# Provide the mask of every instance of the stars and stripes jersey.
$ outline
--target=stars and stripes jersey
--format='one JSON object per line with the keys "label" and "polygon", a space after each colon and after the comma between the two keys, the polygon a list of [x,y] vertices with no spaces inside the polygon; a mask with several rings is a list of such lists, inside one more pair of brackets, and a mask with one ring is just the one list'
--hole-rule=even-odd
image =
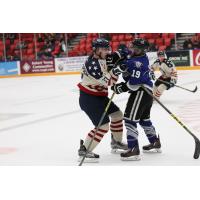
{"label": "stars and stripes jersey", "polygon": [[82,68],[81,73],[81,77],[82,81],[78,84],[79,89],[85,93],[97,96],[108,96],[108,86],[111,86],[118,81],[118,76],[115,76],[112,72],[112,70],[108,71],[107,60],[105,59],[97,59],[93,57],[93,55],[89,56]]}
{"label": "stars and stripes jersey", "polygon": [[170,60],[166,58],[161,62],[158,58],[153,64],[152,64],[150,68],[152,68],[150,69],[154,71],[158,68],[161,73],[163,78],[165,79],[167,78],[171,78],[177,80],[178,78],[177,71],[175,66],[173,62]]}
{"label": "stars and stripes jersey", "polygon": [[153,83],[149,75],[150,71],[149,64],[149,60],[146,54],[145,54],[141,56],[135,56],[128,59],[124,61],[128,69],[129,75],[128,77],[124,78],[127,82],[127,85],[129,89],[134,91],[138,90],[141,86],[142,85],[145,87],[150,89],[151,91],[153,87]]}

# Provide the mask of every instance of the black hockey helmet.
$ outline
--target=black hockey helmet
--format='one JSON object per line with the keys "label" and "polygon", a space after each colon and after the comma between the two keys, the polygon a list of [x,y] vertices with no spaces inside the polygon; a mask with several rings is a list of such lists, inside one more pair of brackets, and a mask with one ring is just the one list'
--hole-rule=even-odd
{"label": "black hockey helmet", "polygon": [[166,55],[164,51],[158,51],[157,54],[158,58],[159,56],[164,57],[166,56]]}
{"label": "black hockey helmet", "polygon": [[92,42],[92,46],[93,50],[96,50],[98,48],[108,48],[109,50],[110,46],[108,40],[107,40],[103,38],[98,38],[93,41]]}
{"label": "black hockey helmet", "polygon": [[127,49],[127,46],[125,44],[119,44],[117,48],[119,52],[120,51],[124,51],[122,50]]}
{"label": "black hockey helmet", "polygon": [[143,51],[147,50],[149,46],[149,43],[145,40],[141,38],[137,38],[132,42],[133,48],[141,49]]}

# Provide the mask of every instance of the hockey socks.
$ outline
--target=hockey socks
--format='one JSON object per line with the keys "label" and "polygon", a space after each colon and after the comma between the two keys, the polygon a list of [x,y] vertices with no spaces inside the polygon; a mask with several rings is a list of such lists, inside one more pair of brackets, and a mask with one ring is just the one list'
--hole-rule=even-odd
{"label": "hockey socks", "polygon": [[141,120],[139,123],[144,130],[145,133],[150,143],[154,143],[156,141],[157,137],[156,133],[155,128],[152,124],[153,123],[149,120]]}
{"label": "hockey socks", "polygon": [[109,123],[105,124],[99,127],[99,128],[96,133],[96,128],[95,128],[89,132],[85,140],[84,145],[86,148],[87,150],[88,148],[88,147],[93,137],[94,137],[94,138],[89,150],[90,152],[94,150],[95,148],[100,142],[105,134],[108,132],[109,128],[109,124],[107,124]]}
{"label": "hockey socks", "polygon": [[113,113],[110,115],[111,119],[110,128],[113,138],[115,141],[120,142],[122,141],[123,133],[123,113],[120,111],[116,111],[118,112]]}
{"label": "hockey socks", "polygon": [[112,134],[115,141],[119,141],[120,142],[122,141],[123,129],[123,121],[121,120],[117,121],[111,121],[110,128]]}
{"label": "hockey socks", "polygon": [[127,131],[127,136],[128,148],[131,149],[132,149],[136,146],[138,146],[138,133],[137,126],[136,122],[131,121],[127,120],[125,120],[125,124]]}

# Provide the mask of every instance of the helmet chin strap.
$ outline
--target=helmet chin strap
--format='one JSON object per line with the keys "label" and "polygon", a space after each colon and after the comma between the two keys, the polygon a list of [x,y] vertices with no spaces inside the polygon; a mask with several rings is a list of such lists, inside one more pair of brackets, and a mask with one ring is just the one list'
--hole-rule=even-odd
{"label": "helmet chin strap", "polygon": [[102,57],[102,53],[101,52],[97,53],[97,49],[93,52],[95,53],[95,57],[101,59],[105,59]]}
{"label": "helmet chin strap", "polygon": [[99,58],[101,59],[105,59],[102,57],[102,53],[100,51]]}
{"label": "helmet chin strap", "polygon": [[133,50],[133,55],[141,55],[145,53],[141,50],[139,49],[138,49],[137,50]]}

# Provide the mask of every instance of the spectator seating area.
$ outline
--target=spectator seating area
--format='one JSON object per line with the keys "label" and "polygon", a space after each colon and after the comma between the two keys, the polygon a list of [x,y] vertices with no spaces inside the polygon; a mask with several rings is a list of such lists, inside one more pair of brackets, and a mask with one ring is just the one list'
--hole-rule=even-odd
{"label": "spectator seating area", "polygon": [[[101,34],[101,38],[102,36],[104,37],[110,41],[110,44],[112,48],[112,50],[116,50],[120,43],[121,44],[126,44],[126,45],[135,38],[138,37],[146,39],[152,45],[150,46],[154,46],[154,49],[151,50],[161,50],[170,49],[171,46],[174,41],[175,35],[174,33],[149,33],[131,34],[127,34],[121,33],[119,34],[111,33],[109,34]],[[86,37],[82,38],[79,43],[75,46],[74,46],[73,50],[69,52],[69,56],[85,55],[89,55],[90,54],[92,49],[91,46],[91,41],[95,39],[100,35],[96,33],[88,33]]]}
{"label": "spectator seating area", "polygon": [[185,50],[200,49],[200,33],[196,33],[195,35],[190,38],[188,38],[184,41],[183,45],[183,49]]}
{"label": "spectator seating area", "polygon": [[[41,58],[47,59],[53,57],[57,57],[66,56],[65,38],[65,34],[57,33],[41,33],[36,34],[30,33],[20,33],[22,34],[14,33],[5,33],[4,35],[4,39],[3,38],[3,34],[0,34],[0,60],[4,61],[5,60],[4,53],[4,41],[5,41],[6,56],[6,60],[20,60],[21,56],[23,60],[31,59],[35,59],[36,57],[36,50],[37,52],[37,58],[39,59],[43,59]],[[76,37],[77,34],[73,33],[69,33],[67,34],[66,35],[69,40],[75,37]]]}
{"label": "spectator seating area", "polygon": [[69,52],[69,56],[74,56],[89,55],[91,53],[92,47],[91,45],[92,41],[99,37],[99,34],[97,33],[88,33],[86,37],[83,37],[77,45],[73,47],[74,48],[70,51]]}
{"label": "spectator seating area", "polygon": [[[146,39],[150,44],[150,51],[165,50],[171,50],[173,44],[175,40],[175,33],[100,33],[102,34],[95,33],[79,34],[79,37],[77,33],[66,33],[68,34],[60,33],[39,33],[35,34],[31,33],[20,33],[22,34],[14,33],[7,33],[3,34],[0,34],[0,61],[5,61],[4,52],[4,43],[5,41],[6,59],[7,61],[12,60],[21,60],[21,56],[23,60],[35,59],[37,55],[37,59],[46,59],[56,57],[63,57],[67,56],[78,56],[89,55],[92,50],[91,42],[100,36],[106,38],[110,43],[112,50],[116,50],[120,44],[129,44],[133,39],[138,37]],[[66,36],[70,44],[73,39],[78,40],[78,44],[74,45],[67,53],[66,49]],[[200,33],[197,33],[192,40],[198,47],[198,43],[200,40]],[[77,38],[80,38],[80,42]]]}

